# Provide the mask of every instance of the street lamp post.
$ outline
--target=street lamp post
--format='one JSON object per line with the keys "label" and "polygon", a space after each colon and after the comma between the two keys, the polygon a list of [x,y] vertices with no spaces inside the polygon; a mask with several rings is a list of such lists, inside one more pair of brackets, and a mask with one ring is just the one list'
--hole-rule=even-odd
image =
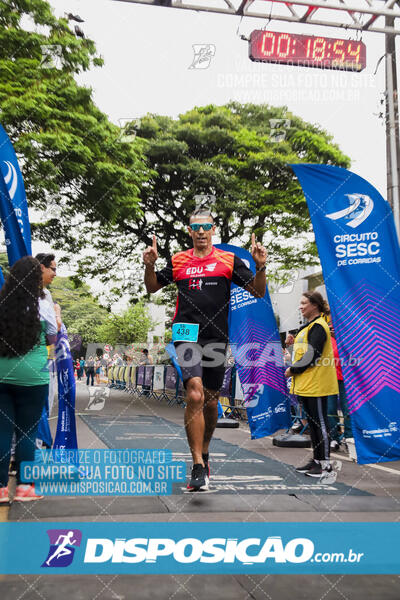
{"label": "street lamp post", "polygon": [[[386,32],[385,37],[385,66],[386,88],[387,110],[386,118],[387,156],[387,194],[388,200],[393,210],[395,224],[399,240],[400,242],[400,164],[398,99],[397,82],[396,51],[396,36]],[[385,17],[385,23],[388,27],[393,26],[394,19],[390,17]]]}

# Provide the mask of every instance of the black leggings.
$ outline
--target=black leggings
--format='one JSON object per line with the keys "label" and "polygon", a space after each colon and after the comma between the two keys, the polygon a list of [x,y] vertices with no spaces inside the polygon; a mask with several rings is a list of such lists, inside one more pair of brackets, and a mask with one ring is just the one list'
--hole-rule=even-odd
{"label": "black leggings", "polygon": [[316,460],[329,460],[330,452],[330,443],[328,431],[327,401],[328,397],[310,397],[298,396],[299,401],[301,401],[305,412],[307,416],[313,450],[314,458]]}
{"label": "black leggings", "polygon": [[20,483],[19,464],[24,461],[33,461],[35,453],[35,442],[38,426],[48,394],[48,385],[30,386],[22,386],[4,383],[0,383],[0,486],[7,486],[12,438],[14,430],[16,434],[15,458],[17,467],[17,482]]}
{"label": "black leggings", "polygon": [[86,372],[87,376],[87,385],[89,385],[89,381],[91,377],[91,386],[94,386],[94,377],[95,371],[94,373],[94,368],[89,367]]}

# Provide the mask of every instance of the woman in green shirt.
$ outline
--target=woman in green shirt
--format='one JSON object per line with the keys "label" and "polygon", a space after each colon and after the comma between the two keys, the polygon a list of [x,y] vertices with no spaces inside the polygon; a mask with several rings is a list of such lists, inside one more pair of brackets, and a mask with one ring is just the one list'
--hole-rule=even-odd
{"label": "woman in green shirt", "polygon": [[0,291],[0,503],[8,503],[8,470],[12,437],[15,429],[16,439],[15,458],[17,469],[17,486],[14,500],[24,502],[41,498],[35,492],[34,485],[20,482],[20,462],[34,460],[36,431],[48,393],[49,378],[46,342],[54,343],[57,331],[54,309],[44,297],[42,286],[42,273],[40,264],[34,257],[28,256],[19,260],[12,266],[9,276]]}

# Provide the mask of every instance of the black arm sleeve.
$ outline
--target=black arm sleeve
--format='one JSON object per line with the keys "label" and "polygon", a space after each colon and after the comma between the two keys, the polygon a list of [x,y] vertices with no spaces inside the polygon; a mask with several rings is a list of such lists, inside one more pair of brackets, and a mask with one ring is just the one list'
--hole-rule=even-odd
{"label": "black arm sleeve", "polygon": [[158,283],[164,287],[165,286],[173,282],[173,272],[172,259],[168,260],[167,265],[161,270],[156,272],[156,275]]}
{"label": "black arm sleeve", "polygon": [[232,282],[240,287],[244,288],[254,279],[254,275],[252,272],[240,258],[235,255],[234,260],[234,265],[232,275]]}
{"label": "black arm sleeve", "polygon": [[[311,327],[308,337],[308,342],[309,348],[305,356],[290,367],[292,374],[298,374],[303,373],[306,369],[315,364],[316,360],[322,355],[323,348],[327,338],[324,328],[319,324],[317,323]],[[302,365],[297,367],[296,364]]]}

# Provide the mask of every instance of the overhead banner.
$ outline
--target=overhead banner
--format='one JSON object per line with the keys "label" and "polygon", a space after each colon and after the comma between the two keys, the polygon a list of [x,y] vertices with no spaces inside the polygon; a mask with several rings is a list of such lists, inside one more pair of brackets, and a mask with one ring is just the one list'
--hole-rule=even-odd
{"label": "overhead banner", "polygon": [[61,329],[57,336],[56,353],[56,360],[58,384],[58,421],[54,444],[54,449],[77,449],[77,444],[75,410],[75,396],[76,388],[73,363],[69,345],[67,331],[63,323]]}
{"label": "overhead banner", "polygon": [[21,257],[32,254],[31,243],[31,234],[25,190],[22,176],[14,149],[10,140],[3,127],[0,124],[0,215],[5,234],[5,241],[10,267]]}
{"label": "overhead banner", "polygon": [[[229,341],[242,387],[244,397],[243,404],[246,408],[252,440],[267,436],[279,430],[289,428],[291,423],[290,407],[284,375],[283,353],[276,321],[267,288],[264,298],[255,298],[249,292],[231,282],[231,290],[229,320]],[[255,273],[255,263],[250,253],[242,248],[227,244],[218,244],[216,247],[233,253],[243,260],[248,267]]]}
{"label": "overhead banner", "polygon": [[400,459],[400,252],[391,208],[374,187],[361,177],[345,169],[332,165],[291,165],[302,186],[308,205],[321,263],[334,326],[359,463],[366,464]]}

